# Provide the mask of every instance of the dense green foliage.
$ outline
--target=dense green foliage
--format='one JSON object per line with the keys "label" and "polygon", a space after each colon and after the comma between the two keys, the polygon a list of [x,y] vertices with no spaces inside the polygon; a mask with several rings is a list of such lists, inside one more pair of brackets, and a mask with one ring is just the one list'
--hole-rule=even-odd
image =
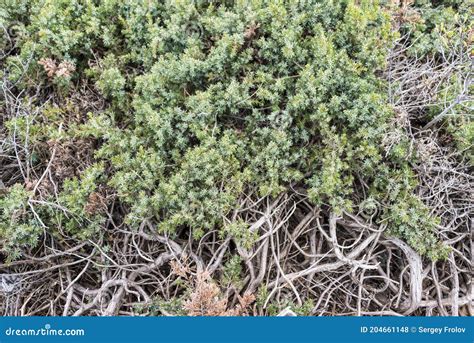
{"label": "dense green foliage", "polygon": [[[20,116],[8,119],[6,127],[24,140],[28,129],[31,164],[41,166],[34,156],[47,163],[52,152],[43,143],[53,141],[60,147],[68,142],[95,141],[89,153],[93,163],[77,167],[78,171],[62,180],[58,196],[51,192],[33,213],[27,202],[33,195],[26,185],[12,185],[0,199],[0,238],[7,243],[3,249],[15,257],[23,246],[33,245],[46,227],[53,235],[64,232],[79,239],[97,239],[103,232],[107,215],[100,211],[87,211],[92,196],[106,189],[120,207],[129,228],[136,229],[144,219],[152,220],[160,230],[172,233],[179,227],[189,228],[195,238],[215,228],[250,245],[255,238],[245,223],[223,221],[236,206],[240,195],[254,189],[261,196],[276,196],[292,185],[306,190],[311,202],[340,214],[357,212],[365,206],[373,207],[376,224],[386,223],[389,233],[403,238],[420,253],[435,259],[446,256],[446,251],[433,232],[437,222],[414,193],[417,182],[411,168],[412,158],[405,142],[401,141],[386,154],[383,141],[394,113],[386,101],[386,88],[379,75],[384,68],[387,50],[394,38],[387,9],[375,1],[246,1],[224,2],[150,1],[135,5],[127,1],[11,1],[0,10],[0,20],[7,26],[15,24],[18,43],[15,52],[4,62],[8,72],[4,77],[19,88],[32,93],[36,83],[41,83],[40,98],[53,90],[56,95],[46,106],[40,101],[33,104],[40,113],[37,117]],[[84,85],[96,87],[95,95],[108,104],[103,110],[82,112],[71,98]],[[458,132],[460,144],[472,136],[472,125]],[[48,76],[44,62],[47,58],[57,63],[56,72]],[[430,49],[429,35],[424,35],[422,44],[416,46],[420,51]],[[361,182],[369,187],[369,195],[360,193]],[[28,65],[23,78],[19,65]],[[60,73],[62,62],[68,71]]]}

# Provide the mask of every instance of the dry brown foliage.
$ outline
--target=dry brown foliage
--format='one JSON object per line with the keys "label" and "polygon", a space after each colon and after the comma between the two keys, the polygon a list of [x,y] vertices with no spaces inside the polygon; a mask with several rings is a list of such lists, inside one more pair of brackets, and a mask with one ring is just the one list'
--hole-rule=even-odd
{"label": "dry brown foliage", "polygon": [[227,299],[222,297],[220,289],[210,278],[209,274],[206,272],[202,272],[197,274],[194,284],[194,289],[190,296],[190,299],[185,302],[184,307],[188,315],[193,316],[223,316],[227,315]]}
{"label": "dry brown foliage", "polygon": [[107,209],[107,199],[103,192],[99,191],[100,192],[92,192],[89,196],[86,204],[84,210],[87,214],[92,215],[94,215],[100,213],[104,213]]}
{"label": "dry brown foliage", "polygon": [[75,66],[71,62],[67,61],[60,62],[59,64],[54,60],[50,58],[43,58],[37,63],[42,65],[49,78],[58,77],[70,77],[75,70]]}
{"label": "dry brown foliage", "polygon": [[228,293],[223,293],[215,280],[213,280],[209,271],[199,271],[193,274],[188,266],[186,256],[182,261],[174,260],[170,261],[171,273],[184,279],[188,287],[192,290],[183,304],[183,308],[188,316],[244,316],[249,315],[250,306],[255,300],[255,295],[246,292],[243,296],[237,295],[238,303],[234,306],[230,306],[229,297]]}

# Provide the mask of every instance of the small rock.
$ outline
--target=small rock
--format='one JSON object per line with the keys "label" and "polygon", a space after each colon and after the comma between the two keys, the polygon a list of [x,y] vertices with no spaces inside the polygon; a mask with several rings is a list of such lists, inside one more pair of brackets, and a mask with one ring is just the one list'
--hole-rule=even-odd
{"label": "small rock", "polygon": [[276,316],[290,316],[295,317],[297,316],[295,312],[294,312],[288,307],[284,309]]}

